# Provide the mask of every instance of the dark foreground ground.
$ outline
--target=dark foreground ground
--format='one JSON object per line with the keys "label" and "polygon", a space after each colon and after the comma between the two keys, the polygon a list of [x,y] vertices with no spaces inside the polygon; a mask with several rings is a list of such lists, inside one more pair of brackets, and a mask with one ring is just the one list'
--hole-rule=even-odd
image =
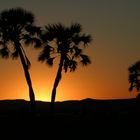
{"label": "dark foreground ground", "polygon": [[6,100],[0,101],[0,134],[6,133],[13,137],[17,135],[24,136],[26,135],[36,137],[37,135],[42,136],[46,136],[51,135],[52,138],[56,136],[60,138],[65,135],[70,136],[76,135],[75,134],[79,137],[83,135],[87,137],[89,136],[93,136],[97,135],[98,137],[107,135],[111,136],[112,133],[114,137],[121,135],[131,135],[134,130],[135,136],[140,129],[140,107],[138,99],[131,99],[109,100],[101,100],[85,99],[78,101],[72,101],[56,102],[55,107],[55,113],[52,117],[49,112],[49,103],[45,102],[37,101],[36,104],[37,111],[35,116],[32,116],[30,112],[30,105],[28,101],[22,100]]}

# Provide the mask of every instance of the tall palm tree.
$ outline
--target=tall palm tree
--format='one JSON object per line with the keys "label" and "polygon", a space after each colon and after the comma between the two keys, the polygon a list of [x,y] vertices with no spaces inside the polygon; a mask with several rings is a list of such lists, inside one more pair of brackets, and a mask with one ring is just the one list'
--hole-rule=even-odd
{"label": "tall palm tree", "polygon": [[35,47],[38,47],[40,45],[39,40],[37,37],[37,33],[38,35],[40,31],[40,28],[34,25],[34,16],[31,12],[27,12],[27,11],[21,8],[13,8],[11,9],[5,10],[0,13],[0,56],[2,56],[2,58],[7,58],[11,57],[14,59],[19,57],[21,61],[26,79],[29,89],[29,95],[31,106],[31,111],[34,112],[35,110],[35,97],[34,93],[30,76],[29,72],[30,62],[23,48],[23,46],[29,46],[26,44],[33,43]]}
{"label": "tall palm tree", "polygon": [[43,41],[44,47],[42,51],[39,56],[39,61],[44,61],[51,66],[53,65],[53,60],[59,56],[59,64],[58,69],[54,83],[52,91],[51,102],[51,106],[50,106],[52,113],[54,110],[54,106],[56,94],[56,90],[60,81],[62,77],[62,71],[63,69],[66,73],[69,70],[71,72],[75,71],[78,65],[78,62],[85,66],[89,64],[91,62],[88,56],[84,54],[83,53],[83,47],[86,47],[91,41],[91,37],[90,35],[86,35],[82,33],[82,29],[81,25],[76,23],[71,25],[70,27],[66,27],[60,23],[56,24],[48,24],[45,28],[45,29],[42,33],[41,37]]}
{"label": "tall palm tree", "polygon": [[135,88],[137,91],[138,93],[140,90],[140,61],[137,61],[136,63],[131,66],[130,66],[128,70],[129,70],[129,80],[130,86],[129,91],[131,91]]}

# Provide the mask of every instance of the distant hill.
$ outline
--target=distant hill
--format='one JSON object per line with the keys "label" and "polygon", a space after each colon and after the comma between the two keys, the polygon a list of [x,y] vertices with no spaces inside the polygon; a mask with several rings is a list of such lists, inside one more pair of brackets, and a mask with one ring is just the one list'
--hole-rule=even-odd
{"label": "distant hill", "polygon": [[[139,105],[136,99],[124,99],[104,100],[98,100],[87,98],[88,99],[78,100],[74,100],[58,102],[55,103],[55,111],[56,115],[60,116],[71,117],[79,119],[90,119],[93,117],[99,117],[103,115],[104,117],[108,117],[112,116],[114,117],[120,115],[118,116],[125,115],[132,115],[133,113],[137,113],[139,109]],[[30,103],[29,101],[21,100],[1,100],[0,103],[0,118],[7,117],[28,116],[30,112]],[[49,102],[37,101],[36,100],[37,115],[43,117],[48,115],[49,113]]]}
{"label": "distant hill", "polygon": [[49,112],[49,102],[36,101],[36,105],[37,111],[35,116],[31,116],[30,111],[30,102],[23,100],[0,100],[0,127],[3,131],[7,132],[18,133],[22,136],[26,133],[26,135],[34,136],[36,139],[36,134],[40,133],[42,135],[47,137],[50,131],[54,133],[51,137],[55,136],[55,133],[59,132],[59,136],[63,136],[63,132],[68,135],[74,136],[76,133],[78,137],[83,135],[87,131],[88,136],[92,136],[96,134],[95,132],[105,132],[110,133],[110,131],[116,129],[117,135],[123,131],[128,129],[130,130],[138,127],[140,124],[139,117],[140,119],[140,107],[139,102],[135,99],[127,99],[105,100],[97,100],[88,98],[81,100],[74,100],[58,102],[55,103],[55,113],[52,117]]}

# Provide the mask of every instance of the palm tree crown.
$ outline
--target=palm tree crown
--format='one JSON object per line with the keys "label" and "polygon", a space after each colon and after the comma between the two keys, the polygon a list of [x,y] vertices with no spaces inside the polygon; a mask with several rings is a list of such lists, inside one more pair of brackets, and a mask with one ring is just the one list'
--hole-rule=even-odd
{"label": "palm tree crown", "polygon": [[129,90],[132,91],[134,87],[135,89],[136,87],[137,92],[138,91],[140,90],[140,61],[138,61],[130,67],[129,67],[128,71],[129,69],[129,80],[130,86]]}
{"label": "palm tree crown", "polygon": [[83,46],[86,47],[91,41],[91,37],[90,35],[86,35],[81,33],[82,29],[80,24],[73,24],[69,27],[65,27],[65,26],[59,23],[60,24],[56,24],[50,25],[50,24],[45,27],[45,31],[43,32],[42,33],[41,37],[45,46],[39,57],[39,61],[44,61],[51,66],[53,65],[53,60],[58,56],[62,56],[63,58],[63,67],[66,73],[67,72],[69,68],[70,72],[72,71],[75,71],[77,67],[77,61],[81,62],[84,65],[86,65],[90,63],[91,62],[88,56],[84,54],[83,53]]}
{"label": "palm tree crown", "polygon": [[[10,56],[13,58],[17,58],[19,54],[18,51],[17,47],[15,46],[15,42],[19,41],[20,43],[24,43],[26,44],[35,42],[34,46],[37,47],[40,45],[39,40],[36,35],[37,34],[40,32],[40,28],[35,26],[34,25],[34,15],[30,12],[26,12],[28,11],[21,9],[23,8],[13,8],[11,9],[2,11],[0,15],[0,46],[1,44],[0,54],[3,58],[7,58]],[[28,65],[28,59],[21,45],[20,46],[24,54],[25,58],[27,62],[26,62]]]}

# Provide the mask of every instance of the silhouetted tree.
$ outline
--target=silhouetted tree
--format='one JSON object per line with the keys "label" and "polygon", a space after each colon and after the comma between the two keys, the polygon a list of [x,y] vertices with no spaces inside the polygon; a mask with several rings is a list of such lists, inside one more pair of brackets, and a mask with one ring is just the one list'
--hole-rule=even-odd
{"label": "silhouetted tree", "polygon": [[40,33],[40,28],[34,25],[34,16],[31,12],[27,12],[27,11],[21,8],[14,8],[6,10],[5,10],[0,13],[0,56],[2,56],[2,58],[7,58],[12,57],[13,59],[18,57],[19,56],[23,67],[26,79],[29,89],[29,95],[31,106],[31,111],[34,112],[35,110],[35,97],[29,72],[30,62],[25,53],[23,46],[28,46],[30,42],[31,43],[35,46],[33,47],[38,47],[40,44],[40,42],[36,35]]}
{"label": "silhouetted tree", "polygon": [[[131,91],[135,88],[137,91],[138,93],[140,90],[140,61],[137,61],[136,63],[131,66],[130,66],[128,70],[129,70],[129,80],[130,86],[129,91]],[[140,99],[140,96],[136,96],[139,97]]]}
{"label": "silhouetted tree", "polygon": [[40,55],[39,56],[39,61],[45,61],[48,65],[52,66],[53,64],[54,59],[58,56],[59,56],[59,65],[58,69],[54,83],[52,91],[51,104],[51,106],[50,106],[52,113],[54,110],[54,105],[56,94],[56,90],[60,81],[62,77],[62,71],[63,69],[66,73],[69,70],[71,72],[75,71],[78,65],[78,61],[79,62],[84,66],[88,65],[91,62],[88,56],[84,54],[83,53],[83,48],[87,46],[91,41],[92,40],[90,35],[87,35],[82,33],[82,29],[80,24],[73,24],[69,27],[66,27],[60,23],[56,24],[48,24],[45,28],[45,29],[42,33],[41,37],[44,45],[44,47]]}

